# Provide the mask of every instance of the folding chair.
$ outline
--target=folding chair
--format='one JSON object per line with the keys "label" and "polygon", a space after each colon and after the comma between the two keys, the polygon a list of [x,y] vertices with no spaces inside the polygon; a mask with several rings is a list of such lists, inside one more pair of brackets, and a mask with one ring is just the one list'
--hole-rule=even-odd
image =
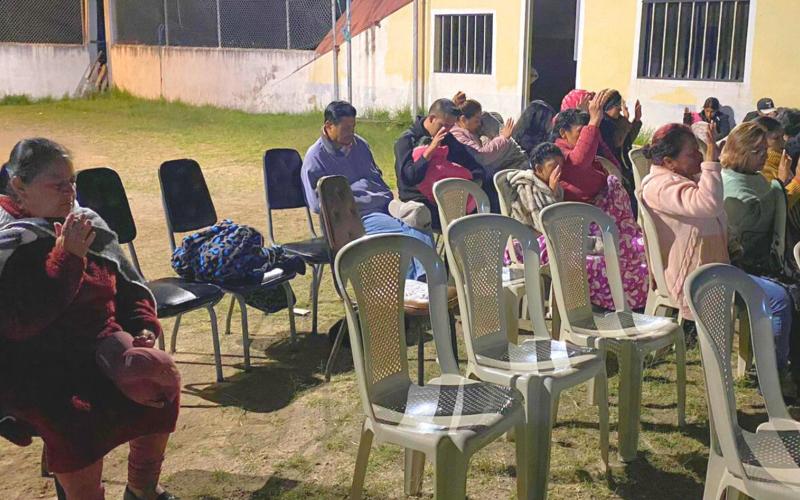
{"label": "folding chair", "polygon": [[312,307],[312,334],[317,334],[319,289],[325,265],[331,263],[330,250],[324,237],[319,237],[316,232],[310,211],[305,198],[301,177],[302,160],[299,153],[293,149],[270,149],[265,152],[263,160],[263,172],[267,218],[267,234],[269,242],[273,245],[277,244],[274,234],[273,211],[304,208],[309,229],[310,239],[280,244],[288,254],[299,256],[312,268],[312,281],[310,295]]}
{"label": "folding chair", "polygon": [[[159,168],[159,179],[170,247],[174,251],[176,247],[175,233],[182,233],[199,230],[217,224],[217,215],[206,183],[199,165],[196,161],[189,159],[165,161]],[[244,296],[255,291],[282,287],[285,292],[292,344],[296,341],[296,332],[293,311],[294,297],[290,282],[297,274],[277,268],[264,274],[262,283],[253,285],[227,285],[223,283],[215,283],[226,293],[230,293],[239,304],[241,312],[244,362],[245,370],[250,370],[249,335],[247,309]],[[230,332],[230,327],[234,303],[231,302],[226,323],[226,334]]]}
{"label": "folding chair", "polygon": [[[99,214],[112,230],[117,233],[120,245],[127,245],[134,267],[143,276],[134,244],[137,232],[125,189],[117,172],[110,168],[100,167],[81,171],[76,175],[77,198],[80,205],[93,210]],[[194,282],[177,277],[167,277],[146,282],[155,297],[158,319],[176,317],[171,337],[170,349],[173,354],[176,350],[176,339],[182,316],[187,313],[200,309],[206,309],[210,317],[217,382],[223,381],[217,322],[214,306],[223,298],[223,290],[212,284]],[[159,339],[159,346],[164,350],[164,339],[162,335]]]}

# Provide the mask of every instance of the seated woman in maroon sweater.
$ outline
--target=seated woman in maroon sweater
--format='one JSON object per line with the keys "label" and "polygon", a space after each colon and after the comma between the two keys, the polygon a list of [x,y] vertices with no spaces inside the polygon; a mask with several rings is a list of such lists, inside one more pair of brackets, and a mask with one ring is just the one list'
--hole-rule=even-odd
{"label": "seated woman in maroon sweater", "polygon": [[175,498],[157,484],[168,438],[174,430],[179,408],[180,377],[171,357],[153,347],[157,336],[161,334],[153,297],[123,255],[115,236],[95,213],[75,207],[75,173],[65,148],[45,139],[29,139],[16,144],[0,178],[0,238],[0,354],[0,415],[6,425],[3,435],[18,444],[27,445],[33,433],[43,438],[50,470],[55,473],[69,499],[104,499],[101,481],[103,456],[121,443],[131,443],[125,500]]}
{"label": "seated woman in maroon sweater", "polygon": [[[619,179],[606,171],[597,159],[601,138],[599,126],[605,114],[604,107],[611,93],[605,90],[598,93],[589,103],[589,116],[576,109],[567,109],[556,116],[553,131],[555,142],[563,154],[564,160],[560,181],[565,201],[583,202],[597,206],[616,221],[619,232],[619,257],[623,279],[623,284],[629,306],[635,310],[645,307],[649,280],[642,232],[635,220],[628,195]],[[604,268],[598,267],[589,271],[592,290],[604,291],[608,287]]]}

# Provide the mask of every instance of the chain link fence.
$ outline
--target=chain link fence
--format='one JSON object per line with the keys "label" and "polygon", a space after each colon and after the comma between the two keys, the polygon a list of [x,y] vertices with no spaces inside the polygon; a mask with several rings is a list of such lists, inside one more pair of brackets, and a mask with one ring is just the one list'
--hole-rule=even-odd
{"label": "chain link fence", "polygon": [[331,28],[331,3],[335,4],[338,19],[342,9],[335,0],[116,0],[116,41],[120,43],[169,46],[283,49],[314,49]]}
{"label": "chain link fence", "polygon": [[58,44],[84,44],[83,20],[84,16],[84,2],[80,0],[0,0],[0,42]]}

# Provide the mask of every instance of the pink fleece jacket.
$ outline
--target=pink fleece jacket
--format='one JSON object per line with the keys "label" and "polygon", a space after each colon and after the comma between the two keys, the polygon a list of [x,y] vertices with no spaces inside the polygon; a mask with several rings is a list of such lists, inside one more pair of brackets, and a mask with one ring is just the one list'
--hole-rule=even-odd
{"label": "pink fleece jacket", "polygon": [[486,166],[494,163],[501,159],[510,143],[509,139],[499,135],[484,145],[478,136],[471,133],[466,129],[456,126],[449,131],[458,141],[466,146],[482,165]]}
{"label": "pink fleece jacket", "polygon": [[680,306],[685,319],[693,319],[684,297],[684,283],[688,275],[699,266],[710,263],[729,263],[727,245],[727,221],[724,208],[721,164],[714,162],[704,162],[701,166],[701,173],[697,181],[678,175],[664,167],[653,165],[650,173],[642,181],[642,198],[653,218],[665,267],[664,272],[669,294]]}

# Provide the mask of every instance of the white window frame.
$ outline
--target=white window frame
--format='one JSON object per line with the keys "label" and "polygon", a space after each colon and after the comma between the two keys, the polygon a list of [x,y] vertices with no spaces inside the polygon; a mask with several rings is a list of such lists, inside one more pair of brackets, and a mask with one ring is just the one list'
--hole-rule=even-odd
{"label": "white window frame", "polygon": [[644,0],[636,0],[637,5],[636,26],[633,44],[634,50],[632,55],[633,59],[631,67],[631,80],[656,86],[668,85],[673,87],[678,82],[684,87],[691,89],[705,89],[710,86],[717,87],[735,87],[742,88],[750,85],[752,73],[752,60],[756,27],[756,14],[759,0],[750,0],[748,16],[748,30],[746,42],[743,81],[700,80],[690,79],[658,79],[639,77],[639,63],[641,44],[642,18],[644,11]]}
{"label": "white window frame", "polygon": [[[444,78],[456,76],[460,78],[484,80],[495,78],[497,71],[497,39],[498,18],[496,10],[490,9],[432,9],[431,14],[430,31],[429,35],[431,40],[429,52],[430,67],[430,76],[437,78],[441,77]],[[436,39],[435,35],[436,25],[435,19],[437,15],[491,15],[493,28],[491,40],[492,44],[492,65],[490,73],[459,73],[437,72],[435,66],[436,48]]]}

